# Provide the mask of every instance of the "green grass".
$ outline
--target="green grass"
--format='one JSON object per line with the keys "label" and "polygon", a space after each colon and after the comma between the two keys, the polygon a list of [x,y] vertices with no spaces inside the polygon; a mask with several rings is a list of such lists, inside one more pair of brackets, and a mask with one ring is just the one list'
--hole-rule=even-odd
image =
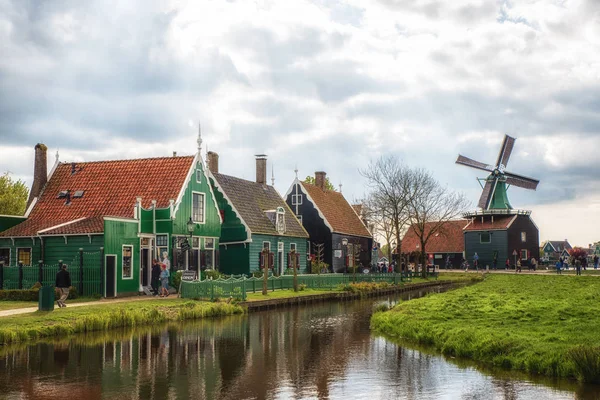
{"label": "green grass", "polygon": [[490,365],[550,376],[576,378],[588,382],[600,382],[600,331],[597,326],[600,315],[600,278],[546,275],[500,275],[490,275],[481,283],[441,294],[434,294],[423,298],[401,303],[389,312],[377,313],[372,317],[371,326],[374,331],[388,337],[431,346],[449,356],[470,358]]}
{"label": "green grass", "polygon": [[[38,307],[38,301],[0,301],[0,311],[24,308]],[[67,299],[67,304],[76,303],[97,301],[100,300],[99,298],[83,297],[82,298],[72,299]]]}
{"label": "green grass", "polygon": [[245,309],[236,305],[224,303],[213,303],[179,299],[172,300],[155,300],[126,302],[61,309],[50,312],[38,312],[10,317],[4,317],[0,319],[0,344],[4,344],[77,333],[108,330],[113,328],[132,327],[173,321],[177,321],[243,313]]}
{"label": "green grass", "polygon": [[305,296],[316,295],[335,292],[342,292],[339,290],[322,290],[304,289],[304,290],[296,292],[292,290],[283,290],[269,291],[267,295],[263,297],[262,292],[252,293],[247,293],[247,301],[251,302],[256,301],[287,298],[300,297]]}

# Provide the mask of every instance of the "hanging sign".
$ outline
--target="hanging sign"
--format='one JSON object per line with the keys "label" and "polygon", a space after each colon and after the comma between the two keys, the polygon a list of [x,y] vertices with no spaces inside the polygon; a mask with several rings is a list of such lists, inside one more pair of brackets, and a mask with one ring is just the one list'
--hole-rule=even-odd
{"label": "hanging sign", "polygon": [[182,270],[182,275],[181,280],[184,281],[192,281],[196,280],[196,271],[192,270],[184,270],[183,272]]}

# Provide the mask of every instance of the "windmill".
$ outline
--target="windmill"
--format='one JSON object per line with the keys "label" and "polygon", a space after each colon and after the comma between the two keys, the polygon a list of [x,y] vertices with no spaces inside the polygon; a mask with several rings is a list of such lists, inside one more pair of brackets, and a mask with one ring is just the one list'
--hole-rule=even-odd
{"label": "windmill", "polygon": [[510,210],[512,209],[507,196],[507,190],[510,185],[532,190],[536,189],[539,182],[538,180],[509,172],[505,170],[512,152],[516,138],[505,135],[499,155],[495,165],[490,165],[476,161],[464,156],[459,155],[455,163],[484,171],[490,172],[489,176],[484,179],[477,178],[486,183],[482,185],[483,191],[479,200],[478,207],[485,211],[499,209]]}

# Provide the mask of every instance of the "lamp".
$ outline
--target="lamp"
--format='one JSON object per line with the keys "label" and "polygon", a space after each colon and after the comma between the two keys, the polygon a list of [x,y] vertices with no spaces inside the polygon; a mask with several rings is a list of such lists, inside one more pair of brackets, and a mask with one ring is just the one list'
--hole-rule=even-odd
{"label": "lamp", "polygon": [[342,244],[343,246],[347,246],[348,244],[348,240],[347,238],[343,238],[342,240]]}
{"label": "lamp", "polygon": [[187,225],[187,230],[190,236],[191,238],[194,231],[195,225],[195,224],[192,220],[191,216],[189,219],[189,220],[186,225]]}

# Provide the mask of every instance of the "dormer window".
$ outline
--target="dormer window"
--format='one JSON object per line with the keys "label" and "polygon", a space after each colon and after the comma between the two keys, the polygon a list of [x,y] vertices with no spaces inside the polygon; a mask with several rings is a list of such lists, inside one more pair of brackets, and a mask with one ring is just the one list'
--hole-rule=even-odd
{"label": "dormer window", "polygon": [[199,169],[197,169],[196,172],[196,182],[198,183],[202,183],[202,171]]}
{"label": "dormer window", "polygon": [[276,217],[276,223],[275,225],[277,230],[279,234],[284,234],[286,225],[285,224],[285,211],[282,206],[277,208]]}

